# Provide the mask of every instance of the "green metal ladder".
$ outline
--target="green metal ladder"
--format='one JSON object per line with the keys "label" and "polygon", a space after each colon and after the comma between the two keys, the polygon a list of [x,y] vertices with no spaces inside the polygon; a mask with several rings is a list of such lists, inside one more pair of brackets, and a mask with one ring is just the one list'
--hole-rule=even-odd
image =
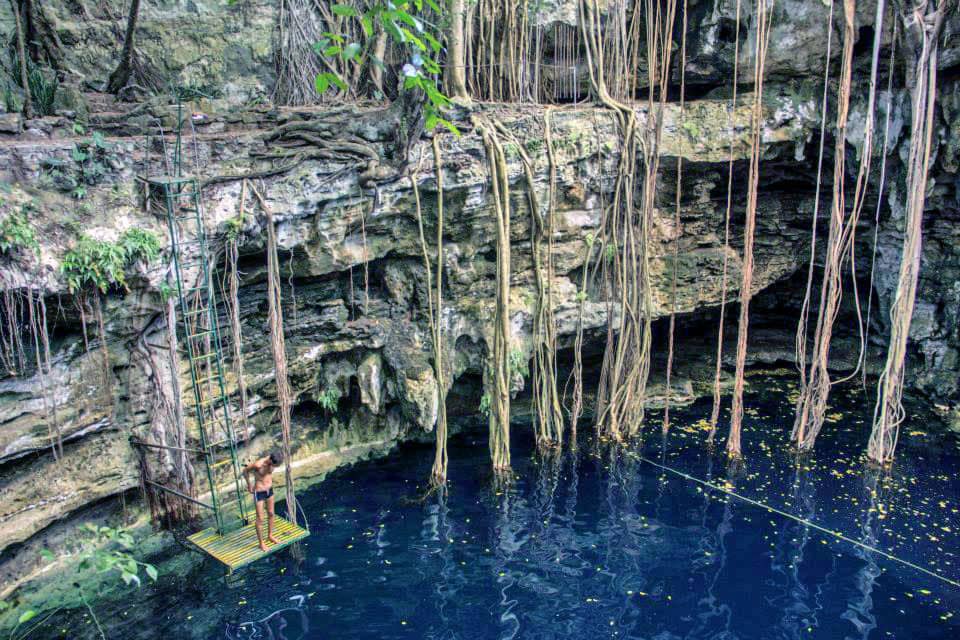
{"label": "green metal ladder", "polygon": [[[182,336],[181,347],[185,352],[189,363],[193,403],[184,407],[191,409],[200,440],[200,449],[191,451],[200,453],[205,465],[211,500],[209,504],[192,498],[172,488],[152,482],[152,486],[179,496],[213,511],[217,533],[222,535],[248,522],[242,486],[242,475],[237,453],[237,441],[230,413],[229,399],[225,389],[223,356],[212,267],[209,262],[199,180],[193,177],[178,175],[145,178],[149,191],[159,192],[163,202],[168,223],[179,306]],[[232,468],[240,523],[226,523],[224,513],[224,502],[215,480],[216,470],[228,465]],[[185,273],[198,267],[198,278],[195,286],[187,286],[184,281]],[[170,449],[174,447],[137,443],[143,445]]]}

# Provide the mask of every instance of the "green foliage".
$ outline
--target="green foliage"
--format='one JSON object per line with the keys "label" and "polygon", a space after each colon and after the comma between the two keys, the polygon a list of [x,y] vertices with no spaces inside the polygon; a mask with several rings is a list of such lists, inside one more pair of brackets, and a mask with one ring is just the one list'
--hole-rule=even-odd
{"label": "green foliage", "polygon": [[75,293],[87,287],[93,287],[105,294],[113,285],[127,289],[125,271],[127,267],[139,261],[150,262],[159,255],[160,248],[159,241],[152,232],[135,229],[129,229],[115,242],[97,240],[85,235],[81,236],[75,247],[66,253],[61,264],[61,271],[66,279],[71,292]]}
{"label": "green foliage", "polygon": [[55,75],[49,77],[43,73],[41,69],[34,64],[29,65],[28,80],[31,95],[34,107],[38,115],[45,116],[54,115],[54,102],[59,83]]}
{"label": "green foliage", "polygon": [[[55,187],[63,191],[72,193],[79,200],[86,196],[88,187],[98,185],[108,172],[108,163],[112,146],[101,133],[95,131],[88,139],[76,142],[71,152],[71,160],[47,159],[43,164],[47,174],[53,181]],[[74,124],[74,132],[81,136],[84,132],[83,125]]]}
{"label": "green foliage", "polygon": [[332,385],[321,390],[317,395],[317,402],[321,408],[328,412],[332,412],[337,409],[341,395],[339,389]]}
{"label": "green foliage", "polygon": [[523,351],[519,348],[512,348],[508,354],[508,367],[511,374],[512,375],[519,373],[523,378],[527,378],[530,374],[528,361]]}
{"label": "green foliage", "polygon": [[35,254],[39,254],[39,244],[36,238],[35,232],[28,220],[27,215],[28,207],[24,206],[20,213],[10,213],[0,221],[0,253],[9,255],[19,250],[28,250]]}
{"label": "green foliage", "polygon": [[5,84],[4,92],[3,96],[4,106],[7,113],[14,113],[19,111],[19,107],[17,103],[11,83],[8,80]]}
{"label": "green foliage", "polygon": [[104,526],[98,527],[91,523],[86,523],[85,528],[91,535],[85,550],[81,553],[78,572],[92,570],[99,574],[115,572],[125,585],[137,584],[138,588],[141,584],[140,570],[152,581],[156,581],[158,573],[154,565],[136,560],[131,553],[134,546],[133,537],[123,529]]}
{"label": "green foliage", "polygon": [[691,139],[695,140],[695,141],[699,139],[701,135],[701,131],[699,126],[696,121],[687,120],[682,123],[681,127]]}
{"label": "green foliage", "polygon": [[[435,57],[441,52],[442,46],[438,38],[427,28],[430,24],[425,18],[425,6],[439,17],[441,11],[435,0],[372,2],[363,10],[344,4],[332,4],[332,12],[339,17],[359,20],[366,40],[362,43],[347,42],[343,35],[328,32],[313,47],[318,54],[327,57],[337,57],[350,64],[361,64],[368,58],[376,65],[382,66],[383,62],[370,55],[367,50],[374,41],[375,26],[379,26],[390,39],[410,54],[410,59],[401,70],[404,91],[420,91],[425,97],[424,111],[426,128],[431,131],[440,124],[459,137],[459,130],[441,115],[451,104],[450,99],[439,90],[438,80],[442,70]],[[324,72],[315,77],[317,93],[322,93],[334,86],[345,92],[347,85],[336,73]]]}
{"label": "green foliage", "polygon": [[[135,545],[133,537],[123,529],[86,523],[82,529],[87,534],[81,543],[82,548],[78,555],[77,574],[92,572],[99,575],[114,574],[124,586],[135,584],[139,587],[142,583],[141,575],[145,575],[150,581],[157,581],[159,573],[155,565],[137,560],[132,553]],[[8,640],[23,640],[46,623],[59,608],[58,607],[30,627],[23,628],[38,616],[38,612],[32,609],[25,609],[18,614],[16,623],[8,636]],[[49,564],[57,559],[50,550],[45,548],[40,551],[41,558]],[[73,583],[82,601],[86,604],[91,615],[95,615],[87,602],[79,580]],[[0,600],[0,614],[16,609],[10,603]]]}
{"label": "green foliage", "polygon": [[138,261],[142,261],[146,263],[150,263],[158,257],[160,252],[160,243],[158,238],[153,232],[147,231],[137,228],[130,228],[121,235],[119,242],[120,247],[128,264],[132,264]]}
{"label": "green foliage", "polygon": [[484,393],[481,397],[478,409],[481,415],[485,417],[489,417],[490,413],[491,405],[491,399],[489,393]]}
{"label": "green foliage", "polygon": [[225,231],[227,240],[232,242],[237,240],[241,234],[245,223],[243,216],[238,215],[228,219],[225,223]]}
{"label": "green foliage", "polygon": [[[56,74],[52,73],[48,75],[29,58],[27,64],[27,81],[36,115],[45,116],[54,115],[54,103],[59,84]],[[12,57],[12,69],[20,69],[20,58],[15,53]],[[19,72],[17,72],[16,77],[19,85]]]}

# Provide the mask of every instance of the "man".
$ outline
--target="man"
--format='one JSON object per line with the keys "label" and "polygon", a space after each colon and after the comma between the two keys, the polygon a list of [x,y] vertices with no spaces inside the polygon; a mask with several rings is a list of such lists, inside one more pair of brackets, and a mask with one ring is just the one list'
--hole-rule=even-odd
{"label": "man", "polygon": [[273,527],[275,514],[274,505],[274,494],[272,486],[272,474],[274,470],[283,460],[283,455],[280,451],[274,450],[269,455],[253,462],[246,466],[243,471],[249,491],[254,494],[256,511],[256,522],[255,526],[260,548],[263,552],[268,550],[262,534],[262,526],[265,510],[267,513],[267,540],[275,544],[280,542],[273,534]]}

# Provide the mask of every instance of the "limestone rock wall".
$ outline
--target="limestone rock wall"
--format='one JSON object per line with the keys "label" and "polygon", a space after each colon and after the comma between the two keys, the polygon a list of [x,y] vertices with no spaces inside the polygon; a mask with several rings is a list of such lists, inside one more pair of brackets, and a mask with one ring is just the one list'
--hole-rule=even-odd
{"label": "limestone rock wall", "polygon": [[[52,336],[54,368],[48,385],[65,443],[63,461],[54,462],[38,377],[0,377],[0,572],[15,575],[16,549],[35,542],[56,523],[138,487],[140,469],[128,437],[163,437],[155,421],[156,395],[141,353],[143,343],[164,344],[162,291],[168,257],[166,222],[145,200],[139,176],[166,172],[162,156],[172,148],[177,109],[161,98],[123,106],[95,93],[116,60],[116,26],[127,2],[106,0],[84,18],[73,2],[42,3],[65,45],[68,76],[58,115],[23,123],[18,114],[0,113],[0,178],[4,211],[26,210],[41,242],[38,257],[0,257],[0,279],[6,288],[43,287],[57,327]],[[437,391],[430,364],[423,271],[410,178],[389,171],[371,178],[366,162],[316,158],[258,183],[278,220],[288,354],[294,392],[295,456],[304,475],[388,446],[402,438],[428,437],[436,416]],[[277,146],[267,133],[288,122],[334,120],[385,158],[393,152],[392,118],[375,108],[275,109],[267,101],[272,85],[271,43],[275,2],[248,0],[227,8],[218,0],[144,2],[139,49],[168,78],[218,96],[186,105],[196,132],[185,139],[184,166],[207,179],[265,169],[264,156]],[[720,302],[730,114],[728,100],[735,0],[691,0],[689,87],[701,98],[690,100],[682,117],[674,104],[665,115],[662,170],[651,247],[657,316],[668,314],[673,243],[679,242],[677,311],[699,314]],[[826,7],[820,2],[786,2],[775,13],[767,89],[755,284],[758,291],[780,286],[806,267],[815,178],[820,81],[826,48]],[[960,265],[958,177],[960,96],[956,79],[958,21],[952,17],[944,56],[937,153],[928,208],[924,265],[911,353],[914,388],[955,404],[960,366],[958,324]],[[463,137],[444,136],[446,303],[443,310],[448,383],[481,373],[493,304],[494,236],[486,155],[465,111],[455,115]],[[576,296],[589,234],[594,234],[610,193],[620,145],[610,113],[587,106],[567,106],[553,111],[557,167],[556,293],[559,340],[567,345],[576,325]],[[162,259],[129,270],[129,289],[105,297],[106,339],[110,365],[106,374],[90,317],[90,349],[85,348],[80,314],[59,272],[60,261],[81,233],[112,240],[131,227],[154,231],[164,242]],[[240,309],[249,400],[245,458],[264,451],[276,441],[275,391],[267,332],[263,217],[248,196],[246,221],[242,227]],[[529,327],[534,295],[526,189],[516,145],[523,145],[535,162],[535,186],[544,204],[549,186],[542,107],[478,105],[474,113],[500,121],[517,139],[506,141],[512,196],[513,325],[517,348],[529,353]],[[872,335],[881,348],[899,254],[903,197],[881,203]],[[739,273],[749,114],[743,105],[734,111],[735,190],[727,299],[735,300]],[[95,131],[105,134],[110,147],[102,175],[80,199],[64,187],[63,173],[74,170],[73,149]],[[204,190],[207,230],[220,259],[228,221],[239,213],[240,182],[232,179],[214,182]],[[422,139],[412,149],[406,166],[416,166],[428,238],[435,229],[437,194],[430,143]],[[894,96],[887,184],[901,185],[908,103],[900,93]],[[597,292],[591,291],[586,305],[588,329],[601,336],[609,318]],[[542,23],[575,21],[571,1],[544,3]],[[676,157],[685,158],[680,229],[672,221]],[[743,69],[750,69],[749,12],[744,8],[741,45]],[[148,461],[155,473],[172,473],[172,460],[159,454]],[[860,39],[871,37],[872,14],[858,15]],[[871,222],[860,235],[866,254],[873,250]],[[0,5],[0,27],[9,27],[8,6]],[[227,381],[236,410],[236,380],[231,370]],[[73,127],[79,114],[88,129],[81,136]],[[757,358],[788,358],[772,348]],[[320,406],[333,396],[339,409]],[[853,110],[862,109],[863,86]]]}

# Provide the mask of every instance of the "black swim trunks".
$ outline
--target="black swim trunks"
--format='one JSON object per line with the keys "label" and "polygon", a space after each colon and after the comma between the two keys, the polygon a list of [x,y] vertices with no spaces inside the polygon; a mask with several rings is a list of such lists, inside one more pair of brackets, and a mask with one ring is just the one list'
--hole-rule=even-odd
{"label": "black swim trunks", "polygon": [[255,491],[255,501],[257,502],[264,501],[268,499],[274,495],[272,487],[265,491]]}

